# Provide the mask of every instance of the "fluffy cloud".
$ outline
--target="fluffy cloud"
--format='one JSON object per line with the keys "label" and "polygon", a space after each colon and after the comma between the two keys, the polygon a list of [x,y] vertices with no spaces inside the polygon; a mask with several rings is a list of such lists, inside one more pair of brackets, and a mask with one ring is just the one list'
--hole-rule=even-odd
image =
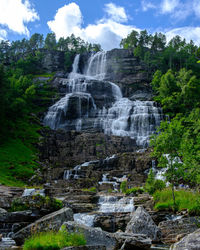
{"label": "fluffy cloud", "polygon": [[0,0],[0,25],[7,27],[12,31],[16,32],[20,34],[24,34],[28,36],[29,35],[29,31],[26,25],[27,23],[32,22],[39,19],[39,17],[37,13],[31,6],[29,2],[29,0],[21,1],[23,0]]}
{"label": "fluffy cloud", "polygon": [[181,37],[186,39],[187,42],[191,42],[189,41],[192,40],[198,45],[200,44],[200,27],[188,27],[189,26],[185,27],[177,28],[167,31],[166,33],[166,36],[168,41],[173,38],[173,37],[177,35],[181,36]]}
{"label": "fluffy cloud", "polygon": [[70,3],[70,4],[64,6],[59,9],[58,9],[53,21],[50,21],[47,23],[49,27],[56,35],[57,39],[58,39],[61,37],[65,37],[73,33],[76,34],[81,32],[82,16],[80,9],[78,5],[74,3]]}
{"label": "fluffy cloud", "polygon": [[128,18],[124,8],[119,6],[114,5],[116,4],[110,3],[105,5],[105,10],[107,14],[108,14],[111,19],[117,22],[127,22],[128,20]]}
{"label": "fluffy cloud", "polygon": [[82,27],[82,23],[83,18],[79,6],[75,3],[70,3],[57,10],[54,20],[49,21],[48,25],[51,31],[52,31],[56,34],[56,38],[71,36],[72,32],[75,36],[79,36],[83,39],[89,42],[94,43],[100,43],[103,49],[107,50],[111,49],[115,47],[119,47],[119,44],[122,38],[126,37],[134,28],[133,26],[125,25],[121,22],[127,22],[128,18],[123,7],[117,6],[112,3],[105,5],[105,11],[107,15],[108,13],[108,18],[103,18],[99,20],[94,24],[89,24],[86,28]]}

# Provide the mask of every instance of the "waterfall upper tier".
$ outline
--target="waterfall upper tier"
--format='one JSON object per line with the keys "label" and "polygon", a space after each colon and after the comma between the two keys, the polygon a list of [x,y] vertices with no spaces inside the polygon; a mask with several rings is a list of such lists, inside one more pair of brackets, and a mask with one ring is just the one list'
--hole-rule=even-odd
{"label": "waterfall upper tier", "polygon": [[149,137],[156,129],[163,117],[162,110],[152,101],[132,101],[129,99],[124,97],[119,86],[112,82],[104,80],[108,74],[109,65],[107,62],[107,52],[98,52],[98,53],[91,55],[85,65],[83,73],[81,73],[80,64],[80,55],[77,55],[74,60],[73,69],[68,78],[64,78],[60,79],[60,83],[65,86],[66,92],[65,96],[52,106],[49,109],[44,119],[44,124],[49,126],[53,129],[57,129],[62,128],[67,130],[88,131],[101,131],[108,135],[127,136],[133,138],[139,146],[145,147],[148,143]]}

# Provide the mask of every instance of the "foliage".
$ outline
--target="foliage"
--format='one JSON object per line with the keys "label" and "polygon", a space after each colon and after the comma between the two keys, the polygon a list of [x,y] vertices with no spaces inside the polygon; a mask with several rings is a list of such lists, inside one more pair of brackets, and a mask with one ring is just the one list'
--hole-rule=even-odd
{"label": "foliage", "polygon": [[42,210],[40,209],[45,208],[52,211],[52,212],[60,209],[64,206],[63,205],[62,201],[59,200],[48,196],[45,196],[45,197],[38,194],[39,195],[35,195],[30,198],[29,196],[28,199],[20,198],[13,200],[10,211],[13,212],[17,211],[21,211],[29,209],[32,210],[37,209]]}
{"label": "foliage", "polygon": [[74,233],[70,233],[68,232],[64,229],[60,230],[62,231],[57,232],[49,231],[50,232],[40,233],[36,234],[25,240],[24,247],[23,245],[23,250],[57,250],[61,249],[65,247],[74,246],[78,246],[85,245],[86,241],[83,235],[82,234]]}
{"label": "foliage", "polygon": [[[192,215],[200,215],[200,200],[199,196],[200,194],[198,192],[194,192],[185,190],[178,190],[180,191],[175,191],[176,203],[175,210],[177,211],[188,210],[189,214]],[[155,203],[155,204],[154,208],[157,210],[169,210],[173,211],[174,210],[174,206],[173,201],[171,194],[171,190],[169,188],[163,189],[165,190],[155,192],[153,195]]]}
{"label": "foliage", "polygon": [[120,191],[125,194],[127,189],[127,181],[122,181],[120,185]]}
{"label": "foliage", "polygon": [[132,194],[135,195],[140,194],[144,192],[144,189],[141,187],[135,187],[127,189],[125,193],[128,195]]}
{"label": "foliage", "polygon": [[186,43],[186,40],[181,38],[180,36],[176,36],[171,39],[167,44],[166,41],[166,36],[161,33],[155,33],[154,35],[148,34],[146,30],[138,32],[134,29],[128,36],[121,41],[120,46],[126,49],[132,49],[135,56],[146,62],[148,67],[148,73],[157,71],[161,69],[162,73],[166,73],[168,69],[176,71],[180,70],[182,68],[186,68],[187,70],[191,69],[196,73],[194,74],[200,75],[199,71],[200,67],[197,63],[197,61],[199,58],[199,49],[191,40],[190,43]]}
{"label": "foliage", "polygon": [[90,188],[86,188],[81,190],[88,192],[92,192],[96,193],[97,191],[96,187],[92,187]]}
{"label": "foliage", "polygon": [[153,173],[152,169],[151,169],[148,175],[148,177],[145,184],[145,191],[146,191],[150,194],[152,195],[153,194],[158,190],[163,190],[166,186],[164,181],[160,180],[156,180],[155,177],[154,173]]}

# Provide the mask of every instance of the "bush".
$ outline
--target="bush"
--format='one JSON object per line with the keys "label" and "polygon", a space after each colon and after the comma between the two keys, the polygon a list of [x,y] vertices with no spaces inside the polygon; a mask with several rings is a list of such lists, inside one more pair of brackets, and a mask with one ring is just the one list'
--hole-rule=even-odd
{"label": "bush", "polygon": [[141,187],[134,187],[126,190],[126,194],[130,195],[128,194],[134,194],[134,195],[143,193],[144,191],[145,190]]}
{"label": "bush", "polygon": [[67,232],[65,229],[60,230],[62,231],[57,232],[49,231],[51,232],[40,233],[32,236],[26,240],[25,241],[23,248],[23,250],[57,250],[70,246],[78,246],[85,245],[86,241],[83,235],[82,234],[72,233]]}
{"label": "bush", "polygon": [[200,215],[200,197],[198,192],[195,192],[183,190],[175,191],[175,197],[176,205],[174,209],[174,206],[171,189],[167,188],[163,189],[165,190],[154,192],[153,196],[155,203],[154,209],[159,210],[175,210],[177,211],[188,210],[189,214],[192,215]]}
{"label": "bush", "polygon": [[40,209],[45,208],[51,210],[52,212],[60,209],[64,206],[63,205],[62,201],[52,198],[48,196],[44,197],[38,194],[31,197],[25,198],[20,199],[20,198],[13,200],[10,211],[13,212],[17,211],[21,211],[29,209],[34,210],[32,209],[37,209],[42,210]]}
{"label": "bush", "polygon": [[125,194],[127,189],[127,181],[123,181],[122,183],[121,181],[120,187],[120,191]]}

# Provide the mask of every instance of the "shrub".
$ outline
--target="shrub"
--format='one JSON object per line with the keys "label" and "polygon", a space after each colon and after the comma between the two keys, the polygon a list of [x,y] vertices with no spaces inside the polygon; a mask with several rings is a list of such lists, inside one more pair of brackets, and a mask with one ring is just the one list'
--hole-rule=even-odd
{"label": "shrub", "polygon": [[23,250],[57,250],[70,246],[76,246],[85,245],[86,241],[83,235],[82,234],[72,233],[67,232],[64,228],[62,230],[58,232],[54,232],[52,231],[40,233],[32,236],[26,240],[25,241],[23,248]]}
{"label": "shrub", "polygon": [[141,187],[134,187],[126,190],[126,194],[130,195],[128,194],[134,194],[134,195],[143,193],[144,191],[145,190]]}
{"label": "shrub", "polygon": [[123,181],[122,183],[121,181],[120,187],[120,191],[125,194],[127,189],[127,181]]}

